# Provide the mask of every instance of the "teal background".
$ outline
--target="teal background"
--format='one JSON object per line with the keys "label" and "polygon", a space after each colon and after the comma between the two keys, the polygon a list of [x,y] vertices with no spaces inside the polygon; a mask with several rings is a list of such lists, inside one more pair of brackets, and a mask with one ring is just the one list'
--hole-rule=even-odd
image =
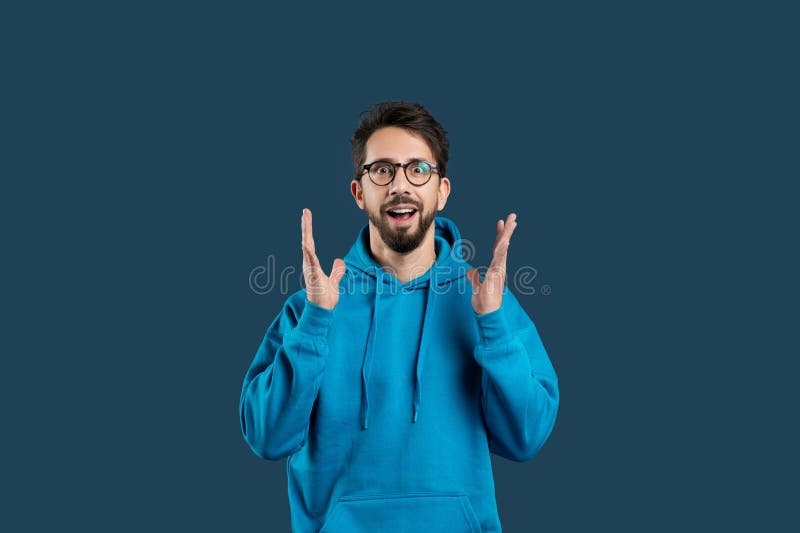
{"label": "teal background", "polygon": [[[241,381],[262,336],[286,296],[275,291],[260,296],[249,287],[249,273],[274,255],[278,269],[300,265],[300,208],[313,210],[318,253],[326,268],[349,248],[365,218],[349,197],[349,137],[362,110],[382,99],[404,99],[424,103],[450,132],[452,194],[445,213],[477,247],[476,263],[488,264],[495,220],[513,210],[520,216],[508,268],[535,267],[535,287],[550,285],[551,294],[518,295],[540,332],[559,377],[562,401],[554,433],[539,455],[524,465],[494,458],[498,505],[505,531],[776,531],[796,528],[796,389],[797,260],[797,17],[786,3],[569,3],[527,6],[396,4],[269,6],[256,3],[171,2],[114,4],[97,2],[0,7],[2,293],[3,531],[46,531],[74,527],[86,531],[285,531],[289,529],[284,462],[264,462],[251,453],[240,434],[237,412]],[[300,288],[296,271],[289,288]]]}

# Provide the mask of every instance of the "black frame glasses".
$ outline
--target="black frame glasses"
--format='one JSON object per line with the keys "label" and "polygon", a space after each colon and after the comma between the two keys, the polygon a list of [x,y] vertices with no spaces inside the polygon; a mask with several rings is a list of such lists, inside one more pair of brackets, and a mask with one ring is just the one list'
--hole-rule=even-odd
{"label": "black frame glasses", "polygon": [[[415,186],[423,186],[429,182],[434,172],[438,172],[438,166],[423,159],[416,159],[405,163],[394,163],[384,160],[377,160],[369,164],[363,165],[362,173],[359,178],[363,176],[365,170],[368,174],[370,179],[376,186],[389,186],[397,175],[397,167],[402,168],[405,176],[409,183]],[[424,181],[415,181],[409,178],[407,168],[411,165],[423,163],[430,167],[430,171],[424,179]],[[382,163],[387,165],[391,172],[391,176],[385,183],[381,182],[384,181],[378,173],[379,169],[387,167],[376,166]],[[418,175],[415,179],[420,177]]]}

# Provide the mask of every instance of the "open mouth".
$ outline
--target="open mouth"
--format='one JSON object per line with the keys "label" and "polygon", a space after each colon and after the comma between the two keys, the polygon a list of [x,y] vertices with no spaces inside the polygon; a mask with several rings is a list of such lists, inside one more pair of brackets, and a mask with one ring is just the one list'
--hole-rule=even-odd
{"label": "open mouth", "polygon": [[387,210],[387,215],[396,221],[403,221],[410,220],[416,213],[418,209],[412,208],[396,208]]}

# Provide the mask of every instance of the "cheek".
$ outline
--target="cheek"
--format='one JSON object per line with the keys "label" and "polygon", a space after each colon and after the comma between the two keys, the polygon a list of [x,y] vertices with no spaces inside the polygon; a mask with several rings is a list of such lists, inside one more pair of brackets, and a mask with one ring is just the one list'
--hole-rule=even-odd
{"label": "cheek", "polygon": [[365,190],[362,197],[362,201],[365,209],[374,210],[378,209],[382,202],[380,196],[373,191],[369,191]]}
{"label": "cheek", "polygon": [[432,209],[437,210],[439,209],[439,196],[438,189],[434,189],[430,195],[429,200],[428,198],[427,203]]}

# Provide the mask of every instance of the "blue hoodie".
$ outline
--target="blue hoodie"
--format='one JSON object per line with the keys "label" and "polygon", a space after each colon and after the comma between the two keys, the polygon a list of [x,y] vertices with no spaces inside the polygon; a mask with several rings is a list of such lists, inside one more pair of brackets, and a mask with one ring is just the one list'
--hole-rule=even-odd
{"label": "blue hoodie", "polygon": [[240,423],[245,440],[257,455],[272,461],[287,457],[288,494],[293,531],[334,533],[387,532],[501,532],[489,452],[514,461],[527,461],[541,448],[553,429],[559,402],[557,377],[534,324],[506,287],[501,309],[478,316],[471,307],[471,286],[465,275],[470,266],[462,258],[460,233],[452,221],[438,216],[435,221],[436,264],[422,275],[404,284],[380,267],[369,254],[369,233],[366,225],[345,258],[347,270],[340,284],[340,301],[332,311],[309,302],[303,289],[291,295],[268,329],[245,376],[240,402]]}

